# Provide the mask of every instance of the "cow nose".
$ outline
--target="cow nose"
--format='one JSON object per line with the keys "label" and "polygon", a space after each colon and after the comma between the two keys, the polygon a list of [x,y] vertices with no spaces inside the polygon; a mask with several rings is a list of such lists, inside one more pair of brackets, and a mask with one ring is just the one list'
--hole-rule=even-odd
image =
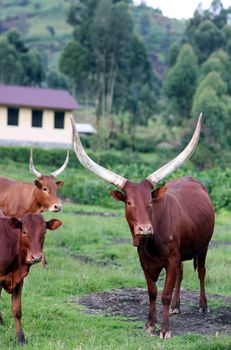
{"label": "cow nose", "polygon": [[31,258],[32,263],[41,262],[42,260],[42,254],[33,254],[32,253]]}
{"label": "cow nose", "polygon": [[149,225],[140,225],[138,226],[138,230],[139,234],[143,236],[152,235],[153,233],[153,229],[151,224],[147,224]]}
{"label": "cow nose", "polygon": [[61,211],[62,205],[59,203],[55,204],[54,205],[54,211]]}

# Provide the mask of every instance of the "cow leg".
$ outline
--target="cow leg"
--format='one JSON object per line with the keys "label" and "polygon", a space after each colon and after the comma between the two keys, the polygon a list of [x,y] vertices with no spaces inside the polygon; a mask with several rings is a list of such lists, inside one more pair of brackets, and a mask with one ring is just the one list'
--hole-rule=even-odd
{"label": "cow leg", "polygon": [[176,280],[174,293],[171,304],[170,310],[170,314],[179,314],[180,312],[180,289],[181,283],[183,276],[183,263],[181,262],[178,269]]}
{"label": "cow leg", "polygon": [[[0,311],[0,324],[1,326],[4,322],[3,321],[2,314]],[[0,285],[0,300],[1,298],[1,294],[2,288]]]}
{"label": "cow leg", "polygon": [[207,313],[207,299],[205,293],[205,276],[206,272],[205,263],[207,252],[207,248],[206,251],[205,251],[199,255],[198,254],[197,260],[197,264],[198,276],[200,283],[200,289],[199,308],[199,312],[202,313]]}
{"label": "cow leg", "polygon": [[22,328],[21,321],[21,314],[22,316],[21,309],[21,298],[23,283],[23,279],[21,282],[17,284],[13,291],[12,296],[12,311],[15,321],[16,327],[16,331],[18,343],[22,345],[26,343],[25,338]]}
{"label": "cow leg", "polygon": [[164,338],[166,339],[171,338],[172,334],[170,327],[169,318],[169,307],[171,302],[173,290],[175,285],[178,271],[180,262],[178,262],[176,258],[170,258],[168,264],[166,268],[166,276],[164,288],[162,294],[162,298],[161,296],[163,308],[162,323],[160,335],[160,338]]}
{"label": "cow leg", "polygon": [[157,291],[156,282],[158,278],[160,271],[160,270],[157,271],[155,281],[154,281],[147,270],[143,268],[144,274],[146,279],[149,297],[149,310],[148,319],[145,326],[146,333],[152,335],[155,329],[156,319],[156,303]]}

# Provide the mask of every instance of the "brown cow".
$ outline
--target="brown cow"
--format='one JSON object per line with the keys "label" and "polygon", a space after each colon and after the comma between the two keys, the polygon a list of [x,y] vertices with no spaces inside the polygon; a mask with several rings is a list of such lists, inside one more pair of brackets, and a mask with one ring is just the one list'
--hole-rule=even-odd
{"label": "brown cow", "polygon": [[30,212],[35,213],[46,211],[60,211],[62,206],[60,200],[57,196],[57,190],[65,183],[62,181],[55,181],[55,177],[61,174],[67,166],[69,158],[69,151],[67,151],[67,156],[63,165],[57,170],[47,176],[44,175],[37,171],[33,164],[32,151],[31,149],[30,162],[30,171],[38,178],[32,183],[28,183],[14,180],[4,177],[0,177],[0,207],[2,207],[5,215],[12,217],[22,218],[25,214]]}
{"label": "brown cow", "polygon": [[[143,181],[139,183],[134,183],[100,166],[91,160],[85,152],[80,141],[73,118],[71,116],[75,152],[82,165],[104,179],[120,188],[123,192],[115,190],[111,191],[111,195],[114,199],[125,202],[125,213],[133,238],[133,245],[137,247],[141,265],[147,282],[150,303],[149,314],[145,330],[150,334],[154,331],[156,319],[156,299],[157,293],[156,282],[162,269],[166,269],[166,276],[164,288],[162,293],[163,315],[160,336],[162,338],[170,338],[172,333],[169,322],[169,307],[172,299],[171,309],[173,313],[179,313],[180,295],[180,286],[183,272],[182,261],[194,258],[194,266],[198,271],[198,275],[200,282],[200,311],[206,312],[207,304],[204,287],[205,271],[205,260],[209,242],[214,228],[214,210],[206,189],[200,182],[190,177],[183,177],[177,180],[169,181],[166,185],[154,190],[154,186],[161,180],[182,164],[194,151],[199,139],[201,124],[201,116],[200,116],[193,136],[187,147],[174,159],[150,175]],[[172,298],[174,286],[176,292]]]}
{"label": "brown cow", "polygon": [[[12,312],[15,320],[17,337],[18,343],[23,344],[25,343],[25,337],[22,329],[21,320],[21,296],[24,278],[28,275],[31,265],[42,260],[43,252],[43,244],[44,242],[46,229],[55,230],[63,223],[57,219],[52,219],[48,221],[44,220],[41,214],[36,214],[28,213],[21,219],[3,217],[1,212],[0,223],[0,294],[3,287],[8,293],[12,294]],[[0,324],[3,324],[3,320],[0,312]]]}

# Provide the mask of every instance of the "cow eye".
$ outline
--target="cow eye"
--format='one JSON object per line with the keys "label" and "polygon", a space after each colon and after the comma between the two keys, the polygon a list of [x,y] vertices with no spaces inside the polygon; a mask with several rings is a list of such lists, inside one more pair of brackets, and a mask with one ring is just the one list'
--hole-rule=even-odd
{"label": "cow eye", "polygon": [[126,204],[129,206],[133,205],[131,204],[133,203],[129,200],[127,200]]}
{"label": "cow eye", "polygon": [[22,230],[22,234],[25,235],[27,234],[25,230]]}
{"label": "cow eye", "polygon": [[45,187],[43,187],[43,191],[46,192],[49,190]]}

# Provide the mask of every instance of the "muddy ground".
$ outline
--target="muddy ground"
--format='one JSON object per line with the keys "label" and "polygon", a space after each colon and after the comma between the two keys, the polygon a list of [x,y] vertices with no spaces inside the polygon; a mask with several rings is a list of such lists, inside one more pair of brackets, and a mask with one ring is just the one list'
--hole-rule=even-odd
{"label": "muddy ground", "polygon": [[[170,315],[170,320],[172,329],[174,335],[180,335],[188,333],[193,333],[206,334],[218,336],[222,334],[231,335],[231,297],[227,297],[213,294],[207,294],[208,304],[208,310],[207,314],[201,314],[198,307],[199,299],[199,292],[181,289],[181,314],[177,315]],[[127,288],[123,289],[116,289],[109,292],[94,293],[72,300],[75,302],[86,307],[83,312],[90,314],[110,316],[119,316],[126,317],[130,322],[137,321],[142,321],[144,325],[148,315],[149,303],[147,290],[142,288]],[[162,308],[160,297],[161,293],[159,291],[157,302],[157,325],[155,334],[159,336]],[[230,245],[230,242],[220,241],[210,241],[210,250],[221,245]],[[96,263],[93,259],[75,254],[72,256],[78,260],[84,261],[87,263]],[[211,302],[218,302],[224,306],[214,307],[209,306]],[[91,213],[91,215],[98,215],[109,216],[114,215],[110,213]],[[129,241],[127,238],[117,244],[121,244]],[[105,264],[102,262],[97,262],[98,265]],[[81,213],[74,213],[78,215],[84,215]]]}
{"label": "muddy ground", "polygon": [[[208,304],[209,306],[209,301],[217,301],[222,302],[225,306],[213,307],[209,307],[209,312],[205,315],[198,312],[198,298],[199,292],[196,292],[182,289],[181,294],[181,315],[171,315],[170,320],[173,332],[176,335],[181,335],[187,333],[196,333],[214,335],[228,334],[231,335],[231,297],[227,297],[211,294],[207,294]],[[109,316],[120,316],[127,317],[129,322],[136,321],[141,321],[145,322],[147,318],[149,304],[147,290],[140,288],[128,288],[124,289],[116,289],[109,292],[93,293],[77,299],[74,301],[80,304],[86,306],[85,313]],[[161,307],[160,294],[157,303],[158,320],[156,330],[157,335],[160,328],[161,314]]]}

